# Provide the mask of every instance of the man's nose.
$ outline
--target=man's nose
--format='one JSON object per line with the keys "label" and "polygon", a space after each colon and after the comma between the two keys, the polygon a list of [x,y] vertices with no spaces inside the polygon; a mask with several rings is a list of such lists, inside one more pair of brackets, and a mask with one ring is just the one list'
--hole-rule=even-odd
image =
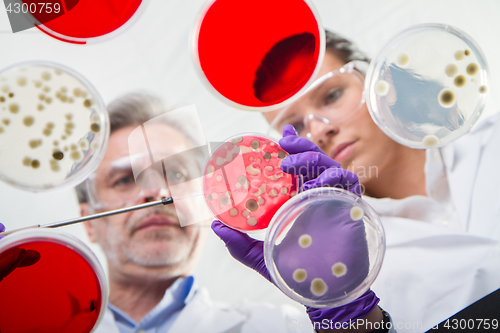
{"label": "man's nose", "polygon": [[147,174],[145,176],[142,180],[140,185],[142,188],[142,201],[147,202],[159,200],[163,197],[167,197],[171,196],[168,188],[168,184],[162,173],[154,169],[150,169],[152,170],[147,170]]}
{"label": "man's nose", "polygon": [[338,132],[338,127],[334,124],[328,119],[323,117],[312,114],[307,114],[305,121],[307,121],[308,134],[307,135],[309,139],[315,143],[321,148],[329,144],[332,139]]}

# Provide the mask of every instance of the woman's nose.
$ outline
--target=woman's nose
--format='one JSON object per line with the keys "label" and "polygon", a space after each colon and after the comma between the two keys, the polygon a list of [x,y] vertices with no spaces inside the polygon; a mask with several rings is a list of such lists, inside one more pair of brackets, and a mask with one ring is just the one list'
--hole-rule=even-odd
{"label": "woman's nose", "polygon": [[307,137],[312,141],[322,148],[328,144],[334,136],[338,133],[338,129],[336,125],[326,118],[322,117],[312,114],[308,114],[305,119],[305,122],[307,122],[307,126],[306,126],[308,130]]}

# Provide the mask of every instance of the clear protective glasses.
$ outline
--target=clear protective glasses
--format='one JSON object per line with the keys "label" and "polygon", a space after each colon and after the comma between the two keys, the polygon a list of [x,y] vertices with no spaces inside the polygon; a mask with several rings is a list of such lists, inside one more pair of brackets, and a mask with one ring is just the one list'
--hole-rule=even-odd
{"label": "clear protective glasses", "polygon": [[[151,164],[151,156],[147,153],[123,157],[101,166],[87,179],[86,183],[89,202],[93,208],[99,209],[103,208],[110,209],[115,209],[129,205],[137,204],[143,198],[171,197],[169,186],[176,186],[176,196],[191,195],[195,190],[189,184],[189,180],[199,177],[201,172],[201,165],[192,161],[194,160],[181,156],[172,156]],[[136,170],[142,170],[139,174]]]}
{"label": "clear protective glasses", "polygon": [[300,136],[306,137],[311,140],[315,139],[313,134],[312,127],[315,121],[328,125],[340,121],[350,117],[360,110],[365,102],[364,95],[363,97],[365,75],[369,65],[367,62],[355,60],[348,63],[341,68],[330,72],[317,79],[305,92],[305,93],[290,105],[282,109],[271,123],[270,127],[275,129],[281,132],[282,128],[288,124],[292,125]]}

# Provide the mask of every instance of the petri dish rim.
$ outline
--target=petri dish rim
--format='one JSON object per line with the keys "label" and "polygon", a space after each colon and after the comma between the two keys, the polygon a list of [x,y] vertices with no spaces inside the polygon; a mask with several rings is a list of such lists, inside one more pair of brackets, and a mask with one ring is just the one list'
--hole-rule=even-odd
{"label": "petri dish rim", "polygon": [[105,154],[109,140],[110,126],[109,116],[101,96],[91,83],[84,77],[72,69],[63,65],[53,62],[47,61],[35,60],[33,61],[26,61],[13,64],[0,70],[0,76],[11,71],[18,70],[24,67],[47,67],[61,70],[72,76],[85,86],[96,100],[95,101],[98,108],[104,111],[99,113],[100,123],[106,125],[100,127],[105,129],[105,134],[99,137],[99,150],[97,154],[92,157],[95,161],[91,161],[85,165],[77,176],[71,178],[70,180],[49,188],[42,188],[40,187],[34,188],[22,183],[13,180],[7,177],[0,171],[0,180],[13,187],[32,192],[47,192],[56,191],[78,185],[82,182],[97,168]]}
{"label": "petri dish rim", "polygon": [[46,35],[62,42],[71,44],[80,45],[93,44],[101,42],[104,42],[121,34],[131,26],[142,16],[144,12],[146,7],[150,0],[141,0],[141,4],[137,8],[133,15],[124,24],[112,31],[106,34],[99,36],[86,38],[70,37],[54,31],[44,25],[44,24],[36,25],[34,26]]}
{"label": "petri dish rim", "polygon": [[320,19],[319,13],[313,4],[311,0],[302,0],[310,9],[317,22],[320,39],[318,59],[316,66],[311,76],[304,86],[291,97],[286,100],[274,105],[259,107],[244,105],[233,101],[223,95],[213,87],[205,75],[201,67],[198,50],[198,40],[202,22],[206,14],[216,0],[208,0],[195,18],[195,22],[192,26],[190,33],[190,52],[195,71],[203,86],[214,96],[220,101],[231,106],[241,110],[257,112],[266,112],[276,110],[292,103],[302,95],[315,80],[323,62],[325,52],[326,44],[325,30]]}
{"label": "petri dish rim", "polygon": [[[293,300],[307,306],[318,308],[327,308],[338,307],[349,303],[363,295],[371,286],[379,274],[385,254],[386,246],[386,238],[384,229],[382,223],[373,208],[366,203],[363,199],[354,194],[339,188],[317,188],[301,192],[283,204],[273,217],[267,229],[266,236],[264,243],[264,259],[267,267],[272,279],[283,293]],[[380,248],[374,263],[370,263],[371,269],[364,281],[349,294],[333,300],[313,300],[302,296],[295,292],[288,286],[279,273],[273,259],[273,254],[274,244],[279,234],[282,219],[298,208],[308,205],[309,197],[325,201],[335,197],[343,198],[359,206],[364,210],[365,214],[370,214],[374,221],[369,222],[379,236]]]}
{"label": "petri dish rim", "polygon": [[[394,44],[397,44],[407,36],[419,31],[424,30],[432,29],[444,31],[450,33],[463,40],[472,47],[478,57],[478,61],[483,64],[483,71],[480,72],[482,82],[487,86],[490,73],[486,57],[479,45],[470,35],[458,28],[447,24],[437,23],[424,23],[422,24],[414,25],[392,36],[389,40],[372,60],[366,74],[364,90],[364,96],[371,118],[384,133],[396,142],[414,149],[428,149],[421,143],[416,144],[409,146],[407,141],[404,140],[399,136],[393,133],[384,126],[384,120],[379,115],[376,105],[376,99],[374,89],[376,74],[385,60],[386,55],[389,53]],[[468,120],[466,125],[462,126],[458,131],[460,133],[451,136],[451,139],[446,140],[431,148],[438,148],[447,145],[470,131],[484,110],[486,99],[490,89],[481,97],[482,101],[475,109],[480,111],[474,113],[474,117]]]}
{"label": "petri dish rim", "polygon": [[104,316],[107,306],[109,294],[109,289],[107,279],[105,273],[96,256],[82,241],[71,235],[59,232],[54,230],[43,228],[34,229],[30,228],[25,230],[21,230],[6,237],[0,242],[0,253],[3,251],[16,246],[20,246],[29,242],[46,241],[58,244],[69,248],[81,256],[90,266],[94,272],[101,288],[101,310],[94,326],[90,332],[93,332],[98,327]]}

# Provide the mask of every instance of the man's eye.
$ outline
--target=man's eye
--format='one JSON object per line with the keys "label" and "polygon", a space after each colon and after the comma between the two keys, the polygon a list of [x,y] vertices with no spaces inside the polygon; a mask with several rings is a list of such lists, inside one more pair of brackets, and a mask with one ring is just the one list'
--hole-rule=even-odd
{"label": "man's eye", "polygon": [[332,90],[327,93],[325,100],[326,103],[329,104],[337,102],[341,97],[343,93],[342,89],[334,89],[336,90]]}
{"label": "man's eye", "polygon": [[133,177],[131,176],[124,176],[119,178],[115,181],[114,181],[112,186],[116,188],[117,187],[123,187],[128,186],[134,183],[135,182]]}

